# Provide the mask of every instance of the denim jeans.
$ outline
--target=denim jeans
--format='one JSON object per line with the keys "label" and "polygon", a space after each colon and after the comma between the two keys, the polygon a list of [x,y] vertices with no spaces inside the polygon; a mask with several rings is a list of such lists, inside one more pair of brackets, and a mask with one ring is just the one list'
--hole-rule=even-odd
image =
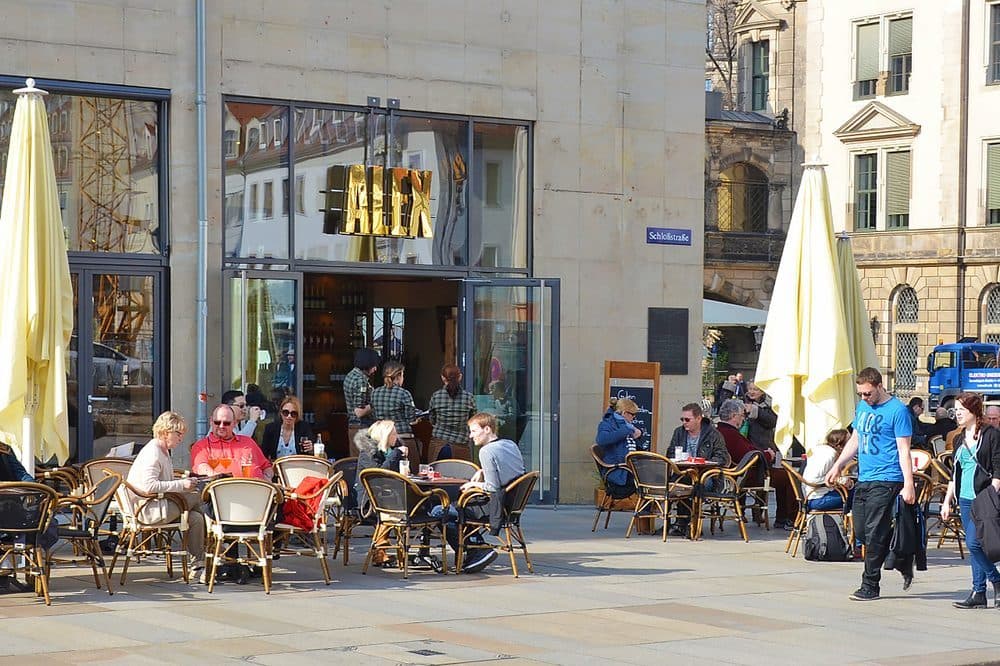
{"label": "denim jeans", "polygon": [[[438,504],[430,510],[429,515],[435,518],[444,518],[445,526],[445,534],[446,540],[454,552],[458,552],[459,543],[457,526],[459,515],[455,506],[450,505],[446,508]],[[471,506],[466,508],[466,517],[479,518],[486,514],[481,508],[476,506]],[[475,535],[466,543],[481,543],[484,541],[481,535]]]}
{"label": "denim jeans", "polygon": [[988,559],[982,549],[972,518],[972,500],[960,499],[959,504],[961,521],[965,532],[966,544],[968,548],[970,564],[972,569],[973,591],[978,592],[985,592],[987,580],[994,583],[1000,582],[1000,573],[995,564]]}
{"label": "denim jeans", "polygon": [[[862,578],[862,587],[878,592],[882,566],[887,556],[892,534],[891,528],[896,499],[903,487],[903,482],[881,481],[858,482],[855,491],[852,510],[855,532],[865,546],[864,572]],[[912,573],[912,555],[910,561],[910,569]]]}
{"label": "denim jeans", "polygon": [[811,511],[826,511],[843,508],[843,501],[839,493],[835,491],[831,491],[819,497],[811,499],[807,502],[807,508]]}

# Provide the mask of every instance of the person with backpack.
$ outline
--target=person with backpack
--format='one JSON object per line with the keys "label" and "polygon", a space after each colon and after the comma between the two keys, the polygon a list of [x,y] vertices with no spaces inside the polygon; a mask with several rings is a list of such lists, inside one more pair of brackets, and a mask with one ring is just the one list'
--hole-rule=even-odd
{"label": "person with backpack", "polygon": [[[837,483],[845,465],[857,455],[859,474],[852,506],[856,534],[860,535],[865,548],[864,571],[861,585],[849,598],[858,601],[878,600],[880,596],[881,569],[887,555],[892,534],[892,519],[897,496],[902,496],[904,503],[913,504],[916,499],[910,451],[912,427],[908,408],[885,389],[880,371],[867,366],[855,378],[859,398],[853,423],[853,433],[836,462],[826,476],[826,484],[832,487]],[[913,579],[912,556],[909,562],[898,563],[903,577],[903,591],[909,589]]]}
{"label": "person with backpack", "polygon": [[941,519],[947,522],[952,512],[952,502],[957,499],[972,571],[972,591],[965,600],[952,603],[957,609],[987,608],[986,581],[991,581],[995,608],[1000,608],[1000,572],[995,564],[985,555],[973,517],[973,503],[979,493],[992,485],[994,492],[1000,491],[1000,431],[983,421],[983,400],[977,393],[965,392],[957,397],[954,406],[955,417],[963,431],[956,439],[953,453],[954,463],[954,474],[941,505]]}
{"label": "person with backpack", "polygon": [[[842,451],[850,436],[849,431],[842,429],[836,429],[828,432],[825,442],[814,447],[808,455],[806,465],[802,475],[805,482],[812,484],[824,484],[827,474],[833,466]],[[811,511],[825,511],[837,509],[846,509],[843,497],[831,487],[826,486],[812,490],[811,498],[807,502],[807,509]],[[850,491],[853,487],[853,481],[849,480],[845,487]],[[802,489],[806,495],[806,489]]]}

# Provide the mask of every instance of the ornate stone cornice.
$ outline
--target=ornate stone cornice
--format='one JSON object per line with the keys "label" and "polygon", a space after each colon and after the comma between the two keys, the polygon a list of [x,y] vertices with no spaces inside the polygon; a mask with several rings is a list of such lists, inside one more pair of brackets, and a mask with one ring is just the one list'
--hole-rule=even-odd
{"label": "ornate stone cornice", "polygon": [[915,137],[920,131],[921,127],[904,116],[894,111],[880,102],[872,101],[856,113],[846,122],[832,133],[846,144]]}

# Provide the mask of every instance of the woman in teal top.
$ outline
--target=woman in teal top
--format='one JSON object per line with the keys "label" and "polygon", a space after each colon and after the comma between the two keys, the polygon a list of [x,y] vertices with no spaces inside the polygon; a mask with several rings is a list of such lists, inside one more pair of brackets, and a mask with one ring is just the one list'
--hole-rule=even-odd
{"label": "woman in teal top", "polygon": [[984,426],[982,396],[967,392],[957,396],[954,409],[956,420],[963,431],[954,441],[954,473],[941,506],[942,520],[948,520],[952,510],[951,503],[957,496],[972,572],[973,588],[967,599],[953,604],[957,609],[986,608],[986,580],[992,583],[995,607],[1000,609],[1000,571],[985,555],[980,544],[972,518],[972,504],[978,492],[991,484],[1000,492],[1000,431],[989,425]]}

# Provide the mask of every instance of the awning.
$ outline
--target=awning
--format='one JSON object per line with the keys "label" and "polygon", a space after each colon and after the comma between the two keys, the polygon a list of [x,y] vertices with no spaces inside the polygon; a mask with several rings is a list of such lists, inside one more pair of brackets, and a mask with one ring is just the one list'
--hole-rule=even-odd
{"label": "awning", "polygon": [[703,326],[723,327],[732,326],[744,326],[748,327],[765,326],[767,319],[767,310],[753,308],[711,300],[703,299]]}

